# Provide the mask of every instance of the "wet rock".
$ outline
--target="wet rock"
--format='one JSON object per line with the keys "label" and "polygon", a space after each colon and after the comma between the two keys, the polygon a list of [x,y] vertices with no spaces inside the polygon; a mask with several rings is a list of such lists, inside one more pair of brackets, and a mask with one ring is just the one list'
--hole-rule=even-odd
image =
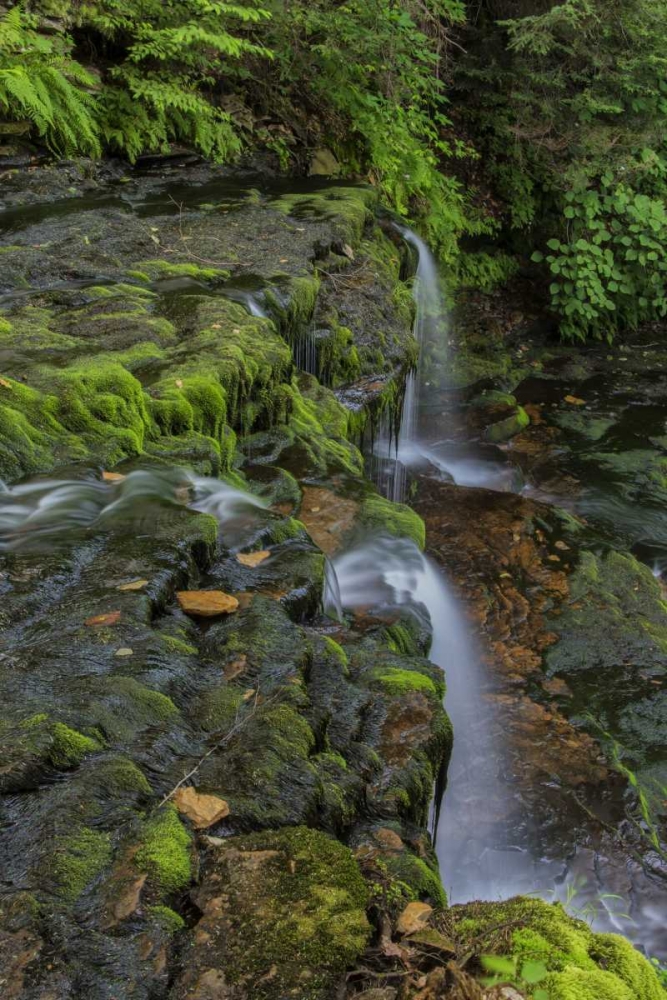
{"label": "wet rock", "polygon": [[297,827],[291,830],[272,831],[243,838],[233,838],[210,851],[202,873],[201,886],[192,897],[201,915],[183,958],[185,969],[170,994],[176,1000],[194,995],[205,997],[214,986],[219,992],[215,996],[245,997],[270,1000],[288,995],[305,1000],[326,997],[364,947],[370,930],[365,914],[366,894],[364,883],[348,850],[322,833]]}

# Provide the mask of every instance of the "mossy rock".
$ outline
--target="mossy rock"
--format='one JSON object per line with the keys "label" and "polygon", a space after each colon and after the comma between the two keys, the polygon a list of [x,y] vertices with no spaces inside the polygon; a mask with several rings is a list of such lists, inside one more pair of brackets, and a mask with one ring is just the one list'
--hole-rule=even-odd
{"label": "mossy rock", "polygon": [[491,424],[486,428],[485,437],[489,442],[497,444],[503,443],[509,440],[527,428],[530,423],[530,419],[526,411],[521,406],[517,406],[515,411],[503,419]]}
{"label": "mossy rock", "polygon": [[501,954],[515,957],[521,965],[525,960],[541,963],[547,971],[546,978],[538,985],[547,991],[551,1000],[664,1000],[665,994],[654,968],[626,939],[616,935],[594,933],[587,924],[568,915],[560,904],[548,904],[540,900],[519,897],[502,903],[476,903],[452,908],[451,917],[456,934],[462,941],[475,939],[475,946],[483,954]]}
{"label": "mossy rock", "polygon": [[344,979],[346,969],[357,959],[367,942],[371,930],[365,912],[368,896],[366,886],[350,850],[323,833],[302,827],[231,838],[224,845],[211,851],[202,872],[201,887],[192,896],[202,915],[193,940],[182,956],[185,970],[175,989],[174,998],[184,998],[207,982],[228,983],[237,997],[258,1000],[325,1000]]}
{"label": "mossy rock", "polygon": [[406,504],[394,503],[378,495],[368,497],[362,504],[359,515],[359,521],[367,530],[389,535],[399,538],[407,538],[413,541],[420,549],[424,549],[426,537],[424,521]]}

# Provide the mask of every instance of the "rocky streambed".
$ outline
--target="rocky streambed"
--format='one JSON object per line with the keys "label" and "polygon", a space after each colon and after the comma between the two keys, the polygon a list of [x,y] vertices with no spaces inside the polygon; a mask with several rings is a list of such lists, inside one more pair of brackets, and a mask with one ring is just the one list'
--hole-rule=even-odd
{"label": "rocky streambed", "polygon": [[[513,988],[530,997],[523,965],[531,961],[550,997],[659,1000],[658,976],[625,939],[596,933],[555,905],[532,899],[447,908],[447,843],[439,849],[443,879],[427,826],[434,788],[443,788],[453,731],[442,704],[447,674],[428,660],[432,626],[424,609],[391,598],[338,610],[329,558],[373,532],[429,549],[457,583],[503,683],[488,688],[505,709],[515,777],[523,790],[543,789],[546,773],[591,806],[581,789],[602,789],[606,836],[622,827],[628,781],[580,715],[584,701],[616,734],[638,734],[624,759],[659,776],[664,613],[660,583],[629,554],[598,544],[606,525],[585,524],[536,500],[451,485],[433,463],[414,473],[414,508],[387,501],[364,476],[364,460],[380,427],[399,426],[405,380],[416,361],[411,283],[415,254],[383,215],[372,188],[313,181],[301,186],[161,163],[140,172],[74,163],[6,174],[0,216],[0,473],[8,491],[0,497],[1,864],[0,963],[3,997],[36,998],[301,998],[496,997],[502,987],[480,985],[483,954],[514,955]],[[491,338],[481,347],[473,342],[462,396],[438,388],[424,402],[424,420],[442,410],[461,439],[512,440],[510,458],[544,492],[562,428],[533,393],[531,355]],[[625,708],[611,710],[609,685],[592,683],[602,669],[612,672]],[[588,635],[576,616],[592,606],[605,642]],[[636,866],[647,860],[638,831],[629,830]],[[483,391],[518,393],[472,405]],[[537,791],[552,816],[560,803]],[[594,833],[577,820],[578,842]]]}

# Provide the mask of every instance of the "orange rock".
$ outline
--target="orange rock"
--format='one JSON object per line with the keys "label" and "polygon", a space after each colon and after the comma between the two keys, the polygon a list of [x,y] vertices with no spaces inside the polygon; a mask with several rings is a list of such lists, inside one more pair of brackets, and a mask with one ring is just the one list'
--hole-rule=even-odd
{"label": "orange rock", "polygon": [[268,550],[264,550],[248,553],[241,553],[236,556],[238,562],[245,567],[254,568],[258,566],[269,558],[272,553]]}
{"label": "orange rock", "polygon": [[177,809],[190,820],[196,829],[206,829],[229,815],[230,810],[227,801],[214,795],[199,793],[193,787],[179,788],[173,796],[173,801]]}
{"label": "orange rock", "polygon": [[181,609],[187,614],[197,617],[212,617],[237,611],[240,602],[236,598],[221,591],[212,590],[210,591],[183,591],[177,592],[176,596]]}
{"label": "orange rock", "polygon": [[115,611],[107,613],[93,616],[85,620],[84,624],[87,626],[95,626],[114,625],[121,619],[121,611]]}
{"label": "orange rock", "polygon": [[397,927],[397,932],[404,936],[412,934],[422,930],[426,927],[433,912],[433,908],[428,904],[421,902],[410,902],[404,909],[398,918]]}

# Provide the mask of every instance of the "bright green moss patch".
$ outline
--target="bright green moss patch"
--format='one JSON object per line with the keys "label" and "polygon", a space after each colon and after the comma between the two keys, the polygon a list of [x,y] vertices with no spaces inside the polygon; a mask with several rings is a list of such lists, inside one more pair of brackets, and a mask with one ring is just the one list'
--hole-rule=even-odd
{"label": "bright green moss patch", "polygon": [[430,866],[427,862],[408,851],[384,859],[388,870],[393,879],[401,883],[405,890],[413,899],[430,900],[436,906],[443,907],[447,906],[447,897],[436,868]]}
{"label": "bright green moss patch", "polygon": [[161,640],[162,646],[170,653],[174,653],[186,656],[197,655],[197,648],[177,637],[169,635],[162,635]]}
{"label": "bright green moss patch", "polygon": [[513,414],[487,427],[485,434],[487,440],[493,443],[502,443],[512,438],[530,425],[530,419],[526,411],[519,405]]}
{"label": "bright green moss patch", "polygon": [[407,505],[394,503],[379,496],[370,496],[362,504],[359,515],[360,521],[367,529],[385,533],[400,538],[409,538],[422,550],[425,545],[425,525],[421,518]]}
{"label": "bright green moss patch", "polygon": [[192,877],[191,844],[191,836],[181,822],[174,806],[167,805],[149,819],[144,829],[143,842],[135,857],[135,863],[140,870],[147,872],[153,887],[166,893],[179,891],[187,886]]}
{"label": "bright green moss patch", "polygon": [[130,759],[122,759],[106,761],[98,765],[95,772],[95,776],[100,786],[108,797],[132,793],[150,794],[151,790],[150,784],[143,773]]}
{"label": "bright green moss patch", "polygon": [[62,723],[54,723],[52,730],[53,740],[49,754],[49,759],[54,766],[60,768],[69,768],[77,766],[88,753],[92,753],[101,749],[100,743],[96,740],[84,735]]}
{"label": "bright green moss patch", "polygon": [[169,907],[161,905],[155,905],[147,908],[147,915],[151,918],[158,921],[167,934],[172,935],[185,928],[185,922],[181,916],[175,911]]}
{"label": "bright green moss patch", "polygon": [[587,924],[568,915],[560,904],[549,904],[537,899],[519,897],[502,903],[476,903],[454,908],[451,912],[458,935],[475,938],[480,950],[484,951],[486,934],[491,948],[491,943],[498,940],[497,926],[507,927],[512,939],[503,952],[516,958],[521,962],[535,961],[543,964],[550,973],[540,986],[548,991],[551,1000],[664,1000],[665,995],[654,968],[627,940],[615,935],[594,933]]}
{"label": "bright green moss patch", "polygon": [[437,698],[438,694],[435,684],[431,678],[416,671],[390,667],[376,669],[373,674],[374,681],[382,686],[390,695],[399,696],[412,691],[418,691]]}
{"label": "bright green moss patch", "polygon": [[52,860],[52,872],[59,889],[59,894],[69,902],[74,902],[110,862],[112,853],[110,834],[88,828],[82,828],[74,835],[61,841]]}

